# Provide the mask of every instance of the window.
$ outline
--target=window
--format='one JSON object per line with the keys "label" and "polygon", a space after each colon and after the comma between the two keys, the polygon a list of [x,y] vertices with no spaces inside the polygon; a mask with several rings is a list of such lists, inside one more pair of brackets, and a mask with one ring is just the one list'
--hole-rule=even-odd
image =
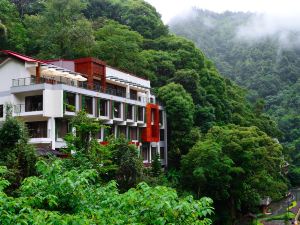
{"label": "window", "polygon": [[69,121],[65,119],[61,119],[57,118],[56,120],[55,118],[56,128],[56,137],[59,138],[64,138],[67,133],[70,132],[69,127]]}
{"label": "window", "polygon": [[160,159],[164,159],[165,158],[165,154],[164,156],[165,152],[165,148],[164,147],[160,147]]}
{"label": "window", "polygon": [[155,157],[155,156],[157,153],[157,148],[155,147],[151,147],[151,160],[153,161]]}
{"label": "window", "polygon": [[39,121],[37,122],[27,122],[26,124],[28,128],[30,138],[47,138],[47,121]]}
{"label": "window", "polygon": [[99,80],[94,79],[93,81],[94,85],[93,90],[98,91],[100,92],[101,90],[101,81]]}
{"label": "window", "polygon": [[160,141],[164,141],[165,139],[164,133],[164,129],[160,129]]}
{"label": "window", "polygon": [[95,139],[102,139],[102,128],[100,128],[98,132],[95,137],[97,138]]}
{"label": "window", "polygon": [[135,106],[128,104],[126,105],[127,109],[127,113],[126,118],[129,120],[133,120],[133,107]]}
{"label": "window", "polygon": [[113,105],[113,112],[114,118],[121,118],[121,103],[119,102],[114,102]]}
{"label": "window", "polygon": [[137,100],[137,91],[135,90],[130,90],[130,99],[135,100]]}
{"label": "window", "polygon": [[149,161],[149,151],[147,147],[142,147],[142,151],[141,149],[142,155],[141,153],[143,161]]}
{"label": "window", "polygon": [[119,96],[122,97],[126,97],[126,88],[124,87],[112,84],[107,84],[106,93],[113,95]]}
{"label": "window", "polygon": [[129,139],[132,140],[137,140],[137,127],[129,127]]}
{"label": "window", "polygon": [[93,98],[91,97],[86,96],[82,96],[83,98],[83,107],[85,111],[89,114],[93,114]]}
{"label": "window", "polygon": [[122,137],[121,136],[126,138],[127,136],[127,130],[126,126],[119,126],[117,127],[118,129],[118,137]]}
{"label": "window", "polygon": [[104,133],[103,136],[104,134],[103,140],[107,140],[108,137],[114,134],[114,125],[109,125],[111,126],[106,126],[104,129]]}
{"label": "window", "polygon": [[159,122],[162,126],[163,124],[163,111],[160,110],[159,113]]}
{"label": "window", "polygon": [[144,117],[143,116],[143,110],[144,112],[143,107],[138,106],[137,115],[138,113],[137,118],[138,121],[143,121]]}
{"label": "window", "polygon": [[66,107],[66,111],[69,111],[74,112],[76,108],[76,94],[68,92],[66,92],[65,95],[65,101]]}
{"label": "window", "polygon": [[25,99],[25,112],[38,111],[42,111],[43,109],[43,96],[41,95],[37,95],[39,96],[26,96]]}
{"label": "window", "polygon": [[0,118],[3,118],[4,114],[4,110],[3,105],[0,105]]}
{"label": "window", "polygon": [[104,116],[107,117],[108,115],[108,100],[101,99],[100,102],[100,116]]}

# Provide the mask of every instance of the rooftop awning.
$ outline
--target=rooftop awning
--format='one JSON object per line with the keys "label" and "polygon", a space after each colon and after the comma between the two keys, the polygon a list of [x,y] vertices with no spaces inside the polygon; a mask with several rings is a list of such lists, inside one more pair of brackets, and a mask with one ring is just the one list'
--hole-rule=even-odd
{"label": "rooftop awning", "polygon": [[107,76],[106,78],[111,80],[116,81],[122,82],[130,85],[135,86],[139,88],[150,89],[150,88],[143,85],[141,85],[137,83],[126,80],[113,76]]}
{"label": "rooftop awning", "polygon": [[57,77],[65,78],[74,80],[79,81],[85,81],[88,79],[84,77],[79,73],[73,72],[73,71],[50,64],[41,64],[41,74],[46,76]]}

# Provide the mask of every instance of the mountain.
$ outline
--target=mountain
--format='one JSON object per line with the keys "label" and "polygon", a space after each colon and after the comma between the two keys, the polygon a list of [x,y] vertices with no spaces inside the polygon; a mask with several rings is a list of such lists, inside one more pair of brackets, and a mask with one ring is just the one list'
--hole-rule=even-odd
{"label": "mountain", "polygon": [[260,15],[252,13],[234,12],[215,13],[210,11],[193,8],[190,13],[180,17],[174,18],[169,25],[171,31],[176,34],[187,38],[195,42],[198,47],[214,62],[221,74],[233,80],[238,84],[249,90],[247,95],[251,102],[259,108],[262,108],[277,121],[282,132],[281,142],[297,146],[300,135],[300,95],[298,94],[300,89],[300,67],[299,28],[287,25],[285,26],[278,26],[275,19],[269,18],[265,15]]}

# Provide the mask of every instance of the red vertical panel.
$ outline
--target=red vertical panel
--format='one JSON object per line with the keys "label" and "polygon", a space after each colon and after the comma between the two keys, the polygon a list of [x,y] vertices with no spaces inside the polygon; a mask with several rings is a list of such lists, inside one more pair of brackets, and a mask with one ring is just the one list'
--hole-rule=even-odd
{"label": "red vertical panel", "polygon": [[[146,127],[143,131],[142,136],[142,140],[145,142],[159,142],[159,109],[158,105],[152,104],[147,104],[146,109],[147,119],[146,123]],[[154,112],[154,117],[153,126],[152,124],[152,109]]]}

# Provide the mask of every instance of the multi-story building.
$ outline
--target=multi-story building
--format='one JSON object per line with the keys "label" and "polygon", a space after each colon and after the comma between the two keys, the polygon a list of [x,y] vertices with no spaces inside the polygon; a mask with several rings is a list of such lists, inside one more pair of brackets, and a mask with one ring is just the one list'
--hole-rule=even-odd
{"label": "multi-story building", "polygon": [[105,62],[92,58],[84,58],[73,60],[55,60],[43,61],[6,50],[0,52],[0,122],[5,116],[5,104],[13,104],[13,115],[22,118],[28,126],[30,137],[30,143],[43,147],[58,150],[65,147],[64,135],[70,131],[69,120],[75,115],[76,111],[85,110],[90,117],[99,118],[106,126],[99,131],[98,138],[100,143],[105,144],[108,136],[113,134],[116,138],[122,134],[139,148],[141,156],[145,164],[151,163],[154,154],[159,153],[162,165],[167,166],[167,122],[164,108],[157,103],[155,96],[151,94],[150,81],[108,66]]}

